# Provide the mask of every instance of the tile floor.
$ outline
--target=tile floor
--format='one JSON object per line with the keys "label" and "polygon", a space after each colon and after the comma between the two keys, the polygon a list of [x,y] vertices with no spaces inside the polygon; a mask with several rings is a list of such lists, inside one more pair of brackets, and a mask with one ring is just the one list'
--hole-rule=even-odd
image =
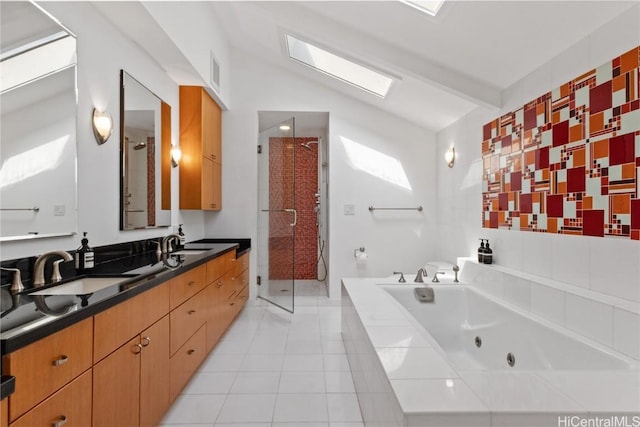
{"label": "tile floor", "polygon": [[328,299],[323,287],[309,285],[297,290],[295,314],[290,314],[259,300],[247,305],[183,391],[162,421],[162,426],[215,427],[364,427],[341,335],[341,309],[337,303]]}

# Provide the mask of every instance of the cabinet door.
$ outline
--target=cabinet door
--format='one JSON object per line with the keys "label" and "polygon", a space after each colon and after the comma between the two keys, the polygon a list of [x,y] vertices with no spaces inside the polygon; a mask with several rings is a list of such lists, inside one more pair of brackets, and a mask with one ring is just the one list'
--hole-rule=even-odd
{"label": "cabinet door", "polygon": [[209,95],[202,88],[202,126],[203,150],[202,155],[209,159],[221,163],[221,109]]}
{"label": "cabinet door", "polygon": [[88,371],[83,374],[31,410],[10,425],[13,427],[49,427],[53,426],[78,427],[83,427],[91,425],[91,401],[92,379],[91,371]]}
{"label": "cabinet door", "polygon": [[216,170],[215,169],[216,162],[203,157],[202,162],[202,184],[201,188],[202,190],[201,197],[203,210],[217,210],[219,209],[216,204],[214,187]]}
{"label": "cabinet door", "polygon": [[219,300],[219,290],[222,285],[222,278],[221,278],[208,286],[204,291],[204,299],[206,303],[206,346],[207,352],[210,352],[215,346],[224,332],[221,326],[219,318],[220,317],[219,312],[220,307]]}
{"label": "cabinet door", "polygon": [[141,334],[141,344],[143,348],[141,354],[140,407],[140,427],[152,427],[158,425],[170,404],[169,384],[170,379],[169,372],[170,368],[169,349],[169,316],[167,315]]}
{"label": "cabinet door", "polygon": [[142,347],[139,336],[135,337],[93,367],[93,422],[92,427],[139,426],[140,390],[140,362]]}
{"label": "cabinet door", "polygon": [[15,391],[9,398],[10,414],[10,421],[13,421],[40,402],[48,396],[91,367],[93,319],[89,318],[82,321],[61,331],[11,353],[3,358],[3,372],[17,377]]}

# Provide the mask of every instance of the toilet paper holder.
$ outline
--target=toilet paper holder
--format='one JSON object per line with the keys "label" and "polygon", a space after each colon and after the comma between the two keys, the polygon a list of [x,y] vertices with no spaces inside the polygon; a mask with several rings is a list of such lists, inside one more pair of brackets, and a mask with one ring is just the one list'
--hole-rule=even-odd
{"label": "toilet paper holder", "polygon": [[361,254],[365,253],[365,248],[363,247],[358,248],[354,249],[354,258],[356,258],[357,259],[359,254]]}

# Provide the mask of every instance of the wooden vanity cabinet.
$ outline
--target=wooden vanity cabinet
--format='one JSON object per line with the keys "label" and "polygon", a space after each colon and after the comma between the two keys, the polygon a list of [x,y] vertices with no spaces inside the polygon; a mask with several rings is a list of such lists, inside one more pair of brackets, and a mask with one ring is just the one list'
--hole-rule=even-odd
{"label": "wooden vanity cabinet", "polygon": [[92,377],[91,370],[85,372],[18,419],[9,425],[12,427],[48,427],[52,426],[79,427],[91,426],[92,403],[91,399]]}
{"label": "wooden vanity cabinet", "polygon": [[15,376],[16,380],[15,392],[9,396],[9,421],[13,422],[39,403],[83,373],[92,367],[93,318],[84,320],[14,352],[8,354],[3,357],[3,373]]}
{"label": "wooden vanity cabinet", "polygon": [[8,427],[9,420],[8,411],[8,398],[5,398],[0,401],[0,427]]}
{"label": "wooden vanity cabinet", "polygon": [[169,317],[166,316],[120,347],[93,367],[93,427],[132,426],[156,426],[170,405],[169,384]]}
{"label": "wooden vanity cabinet", "polygon": [[221,150],[222,132],[221,128],[222,116],[221,109],[203,88],[199,86],[180,86],[180,146],[183,154],[180,165],[180,209],[211,210],[217,211],[221,209]]}

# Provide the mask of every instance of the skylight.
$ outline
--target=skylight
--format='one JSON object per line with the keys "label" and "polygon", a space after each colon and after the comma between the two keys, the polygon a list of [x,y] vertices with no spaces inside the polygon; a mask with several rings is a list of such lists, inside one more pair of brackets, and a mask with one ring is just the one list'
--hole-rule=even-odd
{"label": "skylight", "polygon": [[367,67],[360,65],[345,58],[318,47],[288,34],[285,34],[290,58],[323,73],[383,98],[385,98],[389,91],[394,80],[390,77],[373,70]]}
{"label": "skylight", "polygon": [[423,0],[400,0],[401,2],[430,15],[435,16],[438,12],[445,0],[437,0],[433,1]]}

